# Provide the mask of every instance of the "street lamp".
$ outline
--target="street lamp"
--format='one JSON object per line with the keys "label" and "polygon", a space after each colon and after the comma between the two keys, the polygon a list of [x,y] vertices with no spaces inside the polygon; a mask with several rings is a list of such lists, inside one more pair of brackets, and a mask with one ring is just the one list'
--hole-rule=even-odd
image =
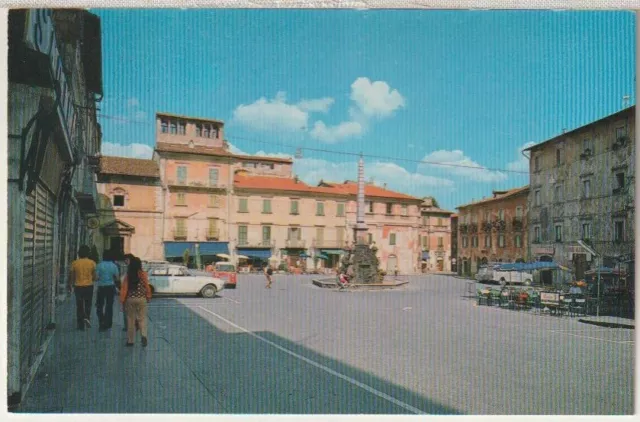
{"label": "street lamp", "polygon": [[[601,265],[596,260],[597,272],[597,282],[598,296],[597,309],[597,315],[599,318],[600,300],[600,283],[601,279],[600,274],[600,267]],[[587,245],[581,240],[577,240],[577,243],[586,250],[592,255],[597,257],[600,258],[600,255]]]}

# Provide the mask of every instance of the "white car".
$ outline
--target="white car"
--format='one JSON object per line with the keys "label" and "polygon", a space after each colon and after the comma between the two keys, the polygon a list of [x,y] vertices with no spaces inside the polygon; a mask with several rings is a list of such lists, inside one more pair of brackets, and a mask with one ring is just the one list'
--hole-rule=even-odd
{"label": "white car", "polygon": [[206,298],[214,298],[219,291],[223,290],[225,281],[221,279],[207,275],[196,274],[184,266],[176,265],[165,265],[163,266],[154,266],[148,271],[150,286],[154,294],[173,294],[177,295],[186,294],[200,295]]}
{"label": "white car", "polygon": [[531,273],[522,271],[500,271],[500,265],[489,265],[481,267],[476,275],[476,280],[479,282],[491,283],[492,282],[498,283],[502,285],[507,284],[518,284],[531,285],[534,276]]}

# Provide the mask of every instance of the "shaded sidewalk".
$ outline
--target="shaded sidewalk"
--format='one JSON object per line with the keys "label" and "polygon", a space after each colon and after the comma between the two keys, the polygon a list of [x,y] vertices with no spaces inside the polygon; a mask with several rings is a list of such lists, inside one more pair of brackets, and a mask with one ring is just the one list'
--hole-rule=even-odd
{"label": "shaded sidewalk", "polygon": [[33,381],[20,406],[13,411],[20,413],[190,413],[194,412],[215,413],[227,413],[216,398],[188,367],[164,339],[153,321],[149,320],[149,344],[145,349],[141,346],[139,333],[134,347],[125,347],[126,340],[119,303],[114,304],[114,324],[112,329],[106,332],[98,332],[95,305],[92,309],[92,328],[84,331],[76,331],[75,312],[75,302],[70,298],[59,304],[56,311],[57,327]]}
{"label": "shaded sidewalk", "polygon": [[617,317],[609,316],[589,316],[578,319],[578,321],[583,323],[605,327],[612,328],[620,328],[635,329],[635,320],[633,319]]}

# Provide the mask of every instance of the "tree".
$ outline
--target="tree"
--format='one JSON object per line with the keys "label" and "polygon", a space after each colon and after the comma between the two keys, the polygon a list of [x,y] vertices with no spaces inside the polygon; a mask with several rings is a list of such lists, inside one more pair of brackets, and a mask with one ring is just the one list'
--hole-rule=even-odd
{"label": "tree", "polygon": [[185,249],[185,250],[183,253],[183,260],[184,266],[188,266],[190,257],[190,254],[189,249]]}

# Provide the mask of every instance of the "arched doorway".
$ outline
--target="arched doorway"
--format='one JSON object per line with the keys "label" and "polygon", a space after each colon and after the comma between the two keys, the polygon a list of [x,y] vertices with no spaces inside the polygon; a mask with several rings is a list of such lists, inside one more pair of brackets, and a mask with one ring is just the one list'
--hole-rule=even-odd
{"label": "arched doorway", "polygon": [[467,258],[463,258],[462,265],[462,273],[467,276],[470,275],[470,263],[468,259]]}
{"label": "arched doorway", "polygon": [[395,255],[390,255],[387,260],[387,274],[394,274],[397,270],[397,256]]}
{"label": "arched doorway", "polygon": [[481,258],[480,263],[480,265],[487,265],[488,261],[486,257],[482,257],[484,258]]}

